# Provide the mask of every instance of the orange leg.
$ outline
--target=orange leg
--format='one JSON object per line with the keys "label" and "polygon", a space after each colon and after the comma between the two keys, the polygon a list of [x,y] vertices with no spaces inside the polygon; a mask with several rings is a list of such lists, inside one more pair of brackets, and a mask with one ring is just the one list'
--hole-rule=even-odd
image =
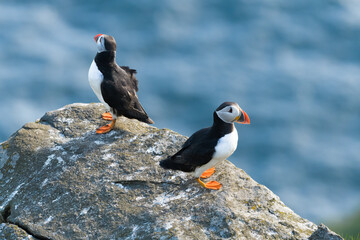
{"label": "orange leg", "polygon": [[112,121],[113,119],[111,114],[112,113],[106,112],[102,114],[102,117],[105,121],[106,120]]}
{"label": "orange leg", "polygon": [[219,190],[221,187],[222,186],[219,182],[215,181],[211,181],[207,183],[202,182],[199,177],[197,180],[200,184],[202,186],[208,189]]}
{"label": "orange leg", "polygon": [[101,134],[103,134],[109,132],[114,128],[116,120],[112,120],[112,122],[111,123],[101,127],[96,130],[96,133]]}
{"label": "orange leg", "polygon": [[215,167],[213,167],[209,169],[202,173],[203,174],[199,177],[204,178],[209,178],[212,174],[213,176],[213,174],[215,171]]}

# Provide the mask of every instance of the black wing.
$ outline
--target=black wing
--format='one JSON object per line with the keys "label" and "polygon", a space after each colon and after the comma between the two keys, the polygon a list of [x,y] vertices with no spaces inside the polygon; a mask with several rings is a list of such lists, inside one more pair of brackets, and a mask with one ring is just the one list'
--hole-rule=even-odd
{"label": "black wing", "polygon": [[127,66],[120,66],[120,68],[121,68],[127,73],[131,80],[133,84],[134,88],[137,93],[138,90],[138,81],[135,76],[135,74],[138,72],[134,69],[132,69]]}
{"label": "black wing", "polygon": [[184,144],[181,150],[172,156],[160,162],[160,165],[165,168],[177,170],[181,170],[187,172],[195,171],[196,167],[201,166],[207,163],[211,160],[214,153],[217,142],[216,138],[212,138],[211,136],[210,128],[204,128],[194,133]]}
{"label": "black wing", "polygon": [[[152,123],[154,122],[150,119],[140,103],[136,93],[137,87],[137,81],[133,74],[135,70],[131,70],[126,71],[118,66],[112,68],[110,77],[104,74],[104,79],[101,85],[101,89],[104,100],[114,111],[118,116],[122,115],[129,118],[133,118],[148,123]],[[135,78],[136,82],[133,82]]]}

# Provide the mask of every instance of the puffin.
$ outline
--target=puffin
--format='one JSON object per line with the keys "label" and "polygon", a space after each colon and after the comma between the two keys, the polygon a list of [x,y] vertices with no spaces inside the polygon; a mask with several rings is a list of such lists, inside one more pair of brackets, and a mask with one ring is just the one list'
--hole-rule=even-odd
{"label": "puffin", "polygon": [[102,115],[103,119],[112,121],[111,123],[101,127],[96,130],[96,133],[101,134],[109,132],[114,128],[117,117],[124,116],[131,119],[135,119],[150,124],[155,123],[149,117],[140,103],[140,102],[136,93],[138,90],[138,81],[135,76],[136,70],[132,69],[127,66],[120,66],[115,62],[116,52],[116,41],[112,36],[104,34],[98,34],[94,37],[97,47],[97,53],[89,68],[88,77],[90,85],[100,102],[104,104],[108,111]]}
{"label": "puffin", "polygon": [[210,127],[201,129],[190,136],[179,151],[173,155],[166,158],[160,161],[160,166],[165,169],[179,170],[185,172],[192,172],[197,179],[200,185],[208,189],[219,190],[222,185],[216,181],[212,181],[205,183],[199,178],[209,178],[215,171],[215,166],[233,154],[237,147],[238,137],[238,133],[233,123],[250,124],[250,119],[246,112],[241,109],[237,103],[233,102],[224,102],[213,112],[213,125]]}

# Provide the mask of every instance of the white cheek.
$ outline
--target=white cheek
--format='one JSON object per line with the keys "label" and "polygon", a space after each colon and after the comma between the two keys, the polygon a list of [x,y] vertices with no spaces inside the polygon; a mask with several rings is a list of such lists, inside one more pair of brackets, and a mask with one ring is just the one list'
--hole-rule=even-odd
{"label": "white cheek", "polygon": [[233,114],[234,120],[238,115],[239,117],[240,113],[239,109],[235,108],[233,108],[234,112],[233,110]]}
{"label": "white cheek", "polygon": [[222,120],[227,123],[232,123],[232,122],[234,118],[232,113],[224,112],[217,112],[218,117]]}
{"label": "white cheek", "polygon": [[106,50],[104,44],[104,39],[103,38],[99,38],[97,42],[97,48],[99,53],[105,51]]}

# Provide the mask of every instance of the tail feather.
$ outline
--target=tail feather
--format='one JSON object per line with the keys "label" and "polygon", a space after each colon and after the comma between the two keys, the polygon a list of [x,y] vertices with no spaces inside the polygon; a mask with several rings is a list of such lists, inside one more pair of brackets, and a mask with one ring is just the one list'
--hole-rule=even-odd
{"label": "tail feather", "polygon": [[172,159],[172,157],[169,157],[165,159],[160,161],[160,166],[165,169],[180,170],[186,172],[191,172],[195,170],[195,168],[194,167],[190,165],[186,165],[174,162]]}
{"label": "tail feather", "polygon": [[171,159],[171,157],[169,157],[165,159],[160,161],[159,165],[163,168],[166,169],[179,170],[175,168],[177,166],[173,166]]}
{"label": "tail feather", "polygon": [[140,120],[140,121],[150,124],[154,124],[154,121],[148,117],[149,118],[143,119],[145,120]]}
{"label": "tail feather", "polygon": [[150,118],[149,118],[146,112],[142,106],[139,101],[135,102],[134,107],[134,108],[139,111],[137,115],[139,116],[135,117],[137,119],[140,121],[150,124],[152,124],[155,122]]}

